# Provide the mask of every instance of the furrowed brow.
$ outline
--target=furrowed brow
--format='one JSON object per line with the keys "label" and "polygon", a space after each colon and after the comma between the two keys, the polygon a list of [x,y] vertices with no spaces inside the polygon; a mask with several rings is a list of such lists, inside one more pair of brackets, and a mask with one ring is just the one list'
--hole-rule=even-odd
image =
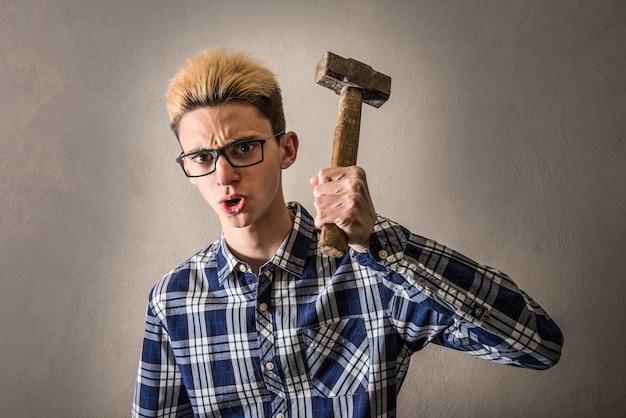
{"label": "furrowed brow", "polygon": [[190,150],[188,152],[184,152],[183,156],[184,155],[187,155],[199,153],[210,153],[214,150],[203,148],[198,147]]}
{"label": "furrowed brow", "polygon": [[234,143],[241,142],[256,141],[262,139],[257,136],[249,135],[251,136],[247,136],[234,139],[229,145],[233,144]]}

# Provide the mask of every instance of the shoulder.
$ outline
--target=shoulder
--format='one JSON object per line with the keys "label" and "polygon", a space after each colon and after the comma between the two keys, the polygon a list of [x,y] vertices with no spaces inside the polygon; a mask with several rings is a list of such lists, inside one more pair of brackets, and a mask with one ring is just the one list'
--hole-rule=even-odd
{"label": "shoulder", "polygon": [[198,281],[217,275],[217,256],[220,242],[216,241],[208,247],[198,252],[163,276],[153,287],[150,292],[149,303],[152,306],[161,304],[168,300],[184,297],[188,293],[198,286]]}

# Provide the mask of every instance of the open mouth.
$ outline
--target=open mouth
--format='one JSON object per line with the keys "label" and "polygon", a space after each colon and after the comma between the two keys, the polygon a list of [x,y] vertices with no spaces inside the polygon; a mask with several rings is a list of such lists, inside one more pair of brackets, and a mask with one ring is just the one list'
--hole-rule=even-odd
{"label": "open mouth", "polygon": [[231,207],[236,206],[240,203],[242,199],[240,198],[237,198],[228,200],[225,201],[226,205]]}
{"label": "open mouth", "polygon": [[224,211],[229,214],[234,215],[238,214],[243,211],[246,204],[246,199],[243,197],[232,197],[234,198],[226,199],[222,200],[221,205]]}

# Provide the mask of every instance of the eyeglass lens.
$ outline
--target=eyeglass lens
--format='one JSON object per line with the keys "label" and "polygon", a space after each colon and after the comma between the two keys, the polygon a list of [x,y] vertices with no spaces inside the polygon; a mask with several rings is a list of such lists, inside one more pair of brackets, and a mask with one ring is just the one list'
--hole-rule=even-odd
{"label": "eyeglass lens", "polygon": [[216,166],[216,160],[219,155],[223,155],[233,167],[244,167],[260,163],[263,159],[263,144],[264,140],[256,140],[252,141],[239,141],[218,150],[210,150],[202,151],[185,156],[181,159],[185,170],[188,176],[202,176],[210,173],[214,171]]}

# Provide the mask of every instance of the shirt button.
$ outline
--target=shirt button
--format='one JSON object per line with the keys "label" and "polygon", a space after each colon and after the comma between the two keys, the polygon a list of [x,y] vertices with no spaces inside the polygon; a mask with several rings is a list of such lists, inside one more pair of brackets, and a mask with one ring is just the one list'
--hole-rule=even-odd
{"label": "shirt button", "polygon": [[246,272],[247,271],[247,267],[243,264],[240,264],[239,266],[239,270],[242,272]]}
{"label": "shirt button", "polygon": [[276,416],[276,418],[285,418],[285,415],[282,413],[278,413]]}
{"label": "shirt button", "polygon": [[264,312],[267,311],[268,307],[269,306],[265,303],[260,303],[259,306],[260,311]]}
{"label": "shirt button", "polygon": [[274,365],[272,362],[267,362],[265,366],[266,370],[271,371],[273,370],[275,366]]}
{"label": "shirt button", "polygon": [[380,260],[383,260],[387,259],[388,256],[388,252],[385,250],[383,249],[378,252],[378,256]]}

